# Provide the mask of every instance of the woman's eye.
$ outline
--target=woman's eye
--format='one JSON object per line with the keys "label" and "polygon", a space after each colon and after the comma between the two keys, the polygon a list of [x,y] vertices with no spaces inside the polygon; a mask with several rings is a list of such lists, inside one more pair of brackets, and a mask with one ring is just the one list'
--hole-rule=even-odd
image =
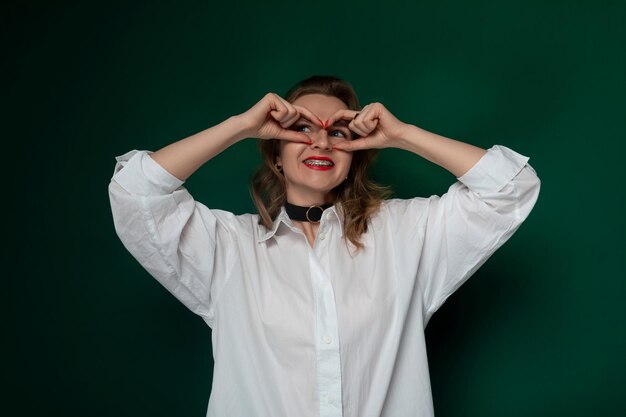
{"label": "woman's eye", "polygon": [[347,133],[341,130],[332,130],[330,133],[330,135],[335,137],[346,138],[348,137]]}
{"label": "woman's eye", "polygon": [[303,132],[310,132],[311,130],[309,126],[305,125],[297,125],[293,127],[293,130]]}

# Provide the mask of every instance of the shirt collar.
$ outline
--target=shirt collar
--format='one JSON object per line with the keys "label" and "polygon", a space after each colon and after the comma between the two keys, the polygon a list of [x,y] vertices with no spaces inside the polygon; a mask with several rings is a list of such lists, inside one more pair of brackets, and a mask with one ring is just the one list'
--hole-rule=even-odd
{"label": "shirt collar", "polygon": [[[281,206],[281,210],[274,220],[273,223],[272,228],[268,230],[264,226],[260,226],[264,232],[259,233],[258,243],[264,242],[275,235],[281,225],[288,228],[294,232],[298,232],[300,231],[293,223],[287,214],[284,206]],[[324,222],[335,221],[339,224],[340,236],[343,236],[343,220],[336,203],[336,205],[330,207],[324,211],[321,221]]]}

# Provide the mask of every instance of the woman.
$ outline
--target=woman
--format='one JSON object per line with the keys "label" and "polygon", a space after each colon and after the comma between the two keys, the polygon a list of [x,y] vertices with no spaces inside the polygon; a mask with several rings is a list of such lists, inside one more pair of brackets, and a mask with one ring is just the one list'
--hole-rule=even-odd
{"label": "woman", "polygon": [[[433,412],[424,336],[426,322],[448,297],[513,234],[531,210],[539,193],[539,181],[527,158],[499,145],[486,150],[444,137],[399,121],[379,102],[360,108],[352,86],[338,78],[318,76],[299,82],[284,99],[270,92],[248,111],[155,152],[134,150],[118,158],[109,190],[116,230],[125,246],[141,264],[173,294],[211,327],[215,368],[207,416],[432,416]],[[197,169],[227,147],[247,137],[259,138],[264,164],[253,182],[253,195],[260,214],[237,215],[197,203],[181,184]],[[365,173],[376,149],[393,147],[408,150],[447,169],[459,179],[442,197],[385,200],[385,190],[369,181]]]}

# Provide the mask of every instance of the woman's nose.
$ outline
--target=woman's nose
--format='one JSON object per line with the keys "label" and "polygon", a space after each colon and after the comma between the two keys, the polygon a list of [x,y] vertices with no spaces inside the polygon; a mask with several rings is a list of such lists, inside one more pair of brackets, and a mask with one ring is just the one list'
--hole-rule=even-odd
{"label": "woman's nose", "polygon": [[311,147],[316,149],[333,150],[329,140],[327,131],[322,129],[311,137],[312,141]]}

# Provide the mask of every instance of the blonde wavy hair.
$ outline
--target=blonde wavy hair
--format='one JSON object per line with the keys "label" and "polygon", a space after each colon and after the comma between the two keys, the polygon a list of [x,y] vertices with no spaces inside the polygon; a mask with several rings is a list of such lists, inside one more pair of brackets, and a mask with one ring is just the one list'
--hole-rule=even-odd
{"label": "blonde wavy hair", "polygon": [[[368,178],[367,171],[378,155],[378,149],[353,151],[353,158],[347,179],[331,191],[332,202],[342,211],[344,236],[358,249],[364,248],[360,238],[368,230],[368,220],[380,208],[381,202],[391,194],[389,188],[375,183]],[[280,142],[276,139],[257,140],[262,157],[262,164],[253,177],[251,184],[251,194],[260,216],[259,223],[270,229],[274,220],[279,213],[286,200],[286,186],[283,174],[275,168],[275,163],[280,151]],[[312,94],[321,94],[338,98],[346,104],[349,109],[357,111],[361,110],[357,96],[351,85],[342,79],[332,76],[314,76],[298,83],[287,92],[285,99],[291,103],[301,96]]]}

